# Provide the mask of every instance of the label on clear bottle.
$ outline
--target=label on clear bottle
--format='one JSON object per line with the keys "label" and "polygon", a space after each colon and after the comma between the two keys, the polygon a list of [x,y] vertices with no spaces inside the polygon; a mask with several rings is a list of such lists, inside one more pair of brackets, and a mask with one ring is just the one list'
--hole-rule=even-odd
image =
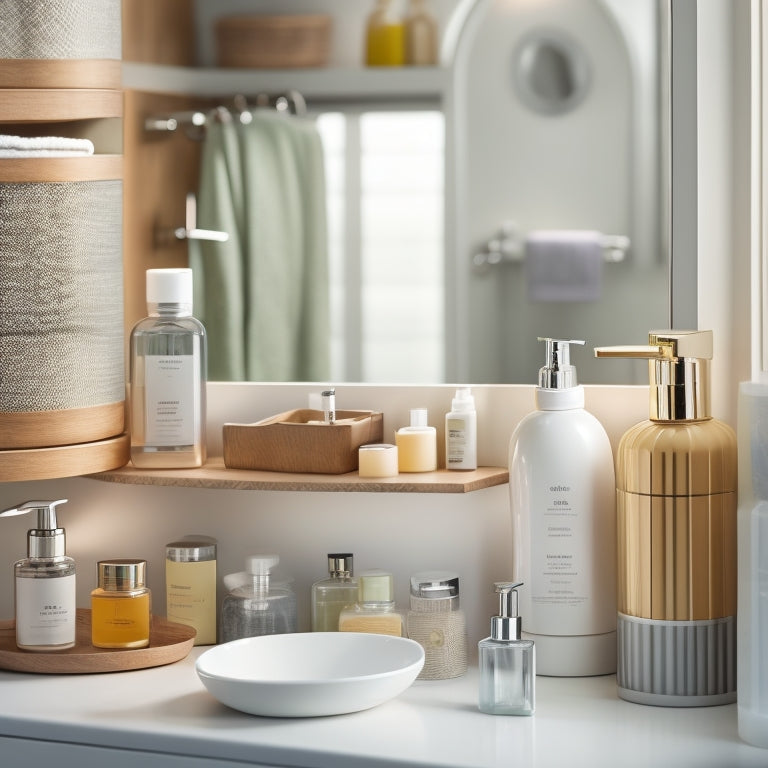
{"label": "label on clear bottle", "polygon": [[57,578],[16,578],[16,632],[17,644],[24,646],[59,646],[75,642],[76,603],[75,578],[74,574]]}
{"label": "label on clear bottle", "polygon": [[155,446],[179,446],[195,444],[195,410],[196,394],[200,388],[200,375],[193,355],[160,355],[145,357],[145,399],[146,415],[145,444]]}

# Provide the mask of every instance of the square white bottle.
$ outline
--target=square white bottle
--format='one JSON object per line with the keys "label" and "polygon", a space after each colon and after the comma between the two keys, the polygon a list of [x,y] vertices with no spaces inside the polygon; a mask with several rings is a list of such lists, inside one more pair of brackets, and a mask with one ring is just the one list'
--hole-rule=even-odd
{"label": "square white bottle", "polygon": [[491,618],[491,635],[478,643],[480,676],[479,691],[479,709],[486,714],[531,716],[535,711],[535,649],[533,641],[521,639],[521,618],[518,614],[518,596],[517,589],[522,583],[498,582],[494,586],[500,602],[499,615]]}

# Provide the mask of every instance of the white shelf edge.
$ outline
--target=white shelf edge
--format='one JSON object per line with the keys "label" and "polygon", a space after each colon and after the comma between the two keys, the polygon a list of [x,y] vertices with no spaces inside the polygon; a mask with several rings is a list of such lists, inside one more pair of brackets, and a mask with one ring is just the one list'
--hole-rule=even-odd
{"label": "white shelf edge", "polygon": [[122,70],[122,88],[147,92],[184,94],[204,97],[231,96],[238,93],[248,96],[262,91],[279,92],[296,89],[308,100],[340,100],[356,98],[367,100],[443,100],[450,81],[449,70],[441,67],[415,68],[341,68],[276,70],[195,68],[124,62]]}

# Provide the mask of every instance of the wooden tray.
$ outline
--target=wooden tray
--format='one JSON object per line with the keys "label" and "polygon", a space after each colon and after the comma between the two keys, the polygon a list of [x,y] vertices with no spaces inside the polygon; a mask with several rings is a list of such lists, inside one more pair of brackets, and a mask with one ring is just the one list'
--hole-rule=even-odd
{"label": "wooden tray", "polygon": [[226,468],[299,473],[340,474],[356,471],[358,467],[358,449],[362,444],[381,443],[383,434],[383,414],[379,412],[350,410],[336,411],[336,424],[323,424],[323,411],[300,409],[282,413],[252,424],[223,424],[223,457]]}
{"label": "wooden tray", "polygon": [[106,649],[96,648],[91,645],[91,609],[77,609],[76,626],[76,645],[70,649],[54,652],[32,652],[18,649],[15,642],[15,620],[0,621],[0,669],[22,672],[61,674],[101,673],[134,670],[169,664],[185,658],[192,648],[196,630],[186,625],[169,622],[157,616],[152,616],[150,632],[150,646],[140,649]]}

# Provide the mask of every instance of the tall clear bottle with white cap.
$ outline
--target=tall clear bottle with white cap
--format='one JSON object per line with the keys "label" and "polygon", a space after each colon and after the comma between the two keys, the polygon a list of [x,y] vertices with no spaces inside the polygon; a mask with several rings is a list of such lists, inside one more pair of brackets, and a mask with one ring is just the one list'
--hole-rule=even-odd
{"label": "tall clear bottle with white cap", "polygon": [[451,411],[445,416],[446,468],[454,470],[477,470],[477,422],[474,398],[471,393],[471,389],[463,387],[456,390],[452,403]]}
{"label": "tall clear bottle with white cap", "polygon": [[206,338],[204,327],[192,314],[192,269],[149,269],[146,274],[148,317],[136,324],[130,336],[130,367],[131,459],[135,466],[145,468],[181,468],[202,466],[206,457],[206,438],[205,434]]}
{"label": "tall clear bottle with white cap", "polygon": [[536,641],[538,674],[557,676],[583,676],[616,672],[616,508],[613,454],[609,439],[598,419],[584,409],[584,388],[578,385],[575,367],[570,362],[570,346],[584,341],[539,338],[546,343],[545,366],[539,370],[539,385],[535,392],[537,410],[524,417],[513,431],[509,451],[509,483],[512,520],[512,563],[515,580],[528,585],[520,596],[524,636]]}

